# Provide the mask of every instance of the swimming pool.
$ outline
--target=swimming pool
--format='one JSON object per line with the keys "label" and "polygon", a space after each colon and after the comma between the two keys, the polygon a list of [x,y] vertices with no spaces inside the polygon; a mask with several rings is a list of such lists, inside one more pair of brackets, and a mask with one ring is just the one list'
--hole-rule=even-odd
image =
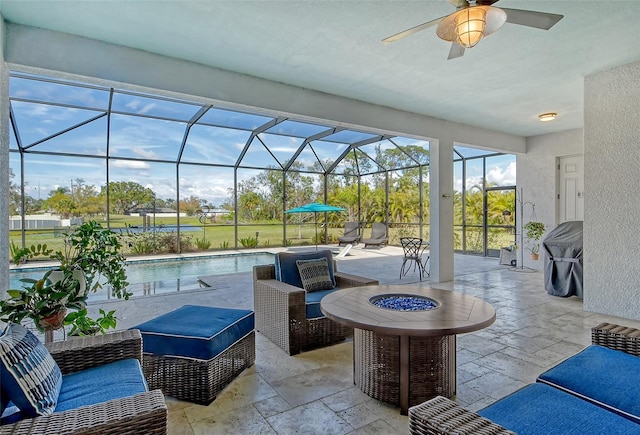
{"label": "swimming pool", "polygon": [[[157,260],[139,260],[127,262],[127,279],[130,284],[127,288],[134,296],[149,295],[198,289],[206,287],[198,280],[197,276],[231,274],[251,271],[254,265],[273,263],[274,259],[274,254],[264,252],[254,253],[221,255],[202,257],[192,257]],[[21,278],[41,278],[48,268],[34,268],[32,269],[10,272],[10,288],[17,289],[22,288]],[[89,301],[95,301],[111,299],[109,290],[105,289],[89,294]]]}

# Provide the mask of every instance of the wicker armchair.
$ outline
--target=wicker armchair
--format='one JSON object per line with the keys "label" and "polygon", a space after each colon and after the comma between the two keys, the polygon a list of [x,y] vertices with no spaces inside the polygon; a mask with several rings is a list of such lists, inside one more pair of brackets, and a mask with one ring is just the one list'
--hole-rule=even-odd
{"label": "wicker armchair", "polygon": [[[45,416],[21,420],[17,423],[0,426],[0,434],[148,434],[167,434],[167,410],[163,394],[159,389],[149,392]],[[48,343],[47,347],[59,366],[62,373],[66,374],[116,361],[122,359],[135,358],[142,362],[142,339],[139,330],[129,330],[98,336],[76,338],[62,342]]]}
{"label": "wicker armchair", "polygon": [[[255,328],[290,355],[295,355],[304,350],[331,344],[344,340],[351,329],[343,326],[325,317],[306,319],[305,290],[275,279],[275,266],[271,264],[254,266],[253,271]],[[377,280],[362,277],[339,272],[334,260],[336,287],[344,288],[378,284]]]}
{"label": "wicker armchair", "polygon": [[[454,434],[458,435],[473,434],[495,435],[512,434],[515,433],[473,412],[467,410],[456,403],[442,396],[438,396],[419,405],[409,408],[409,431],[411,435],[425,434],[434,435],[439,434],[443,435]],[[592,329],[592,344],[597,345],[624,352],[640,357],[640,330],[609,323],[602,323]]]}

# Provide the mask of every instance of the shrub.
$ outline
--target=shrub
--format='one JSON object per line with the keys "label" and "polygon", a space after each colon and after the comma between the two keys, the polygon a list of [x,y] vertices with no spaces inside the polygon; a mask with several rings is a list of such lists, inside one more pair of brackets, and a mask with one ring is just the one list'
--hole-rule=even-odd
{"label": "shrub", "polygon": [[208,250],[211,246],[211,241],[208,240],[204,238],[200,239],[197,239],[196,237],[196,247],[200,250]]}
{"label": "shrub", "polygon": [[259,238],[250,236],[245,238],[240,238],[239,240],[242,246],[246,248],[256,248],[258,245],[258,239]]}

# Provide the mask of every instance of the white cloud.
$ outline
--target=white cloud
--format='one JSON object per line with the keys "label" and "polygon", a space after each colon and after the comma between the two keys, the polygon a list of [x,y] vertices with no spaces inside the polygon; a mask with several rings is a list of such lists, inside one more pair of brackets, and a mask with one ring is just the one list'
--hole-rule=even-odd
{"label": "white cloud", "polygon": [[502,168],[498,166],[495,166],[489,169],[487,173],[487,179],[489,183],[494,183],[499,186],[510,185],[516,185],[516,162],[510,162],[507,168]]}
{"label": "white cloud", "polygon": [[116,168],[133,169],[147,169],[151,167],[147,162],[141,161],[121,160],[111,160],[111,165]]}

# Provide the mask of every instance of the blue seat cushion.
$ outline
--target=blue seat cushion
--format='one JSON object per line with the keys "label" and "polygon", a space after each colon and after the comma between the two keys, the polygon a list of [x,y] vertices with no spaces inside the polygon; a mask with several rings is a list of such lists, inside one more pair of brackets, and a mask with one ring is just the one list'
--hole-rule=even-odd
{"label": "blue seat cushion", "polygon": [[47,415],[52,413],[55,409],[62,383],[62,374],[54,359],[44,345],[39,341],[37,337],[23,326],[10,322],[0,336],[0,384],[2,392],[0,400],[0,414],[10,401],[18,407],[25,416]]}
{"label": "blue seat cushion", "polygon": [[91,405],[130,396],[148,391],[148,387],[138,359],[126,359],[68,374],[63,376],[62,386],[55,412],[61,412],[83,406]]}
{"label": "blue seat cushion", "polygon": [[611,434],[639,435],[640,427],[630,420],[608,411],[598,406],[557,389],[541,383],[531,384],[500,400],[478,412],[482,416],[520,435],[539,435],[560,434],[564,435]]}
{"label": "blue seat cushion", "polygon": [[299,253],[289,253],[285,252],[277,253],[275,257],[275,271],[276,279],[299,288],[304,288],[300,275],[296,261],[299,260],[308,260],[326,258],[328,265],[330,279],[335,287],[335,280],[333,258],[333,253],[329,250],[322,251]]}
{"label": "blue seat cushion", "polygon": [[140,330],[143,338],[143,352],[159,355],[186,357],[207,360],[213,358],[243,337],[254,330],[254,314],[252,310],[247,310],[211,307],[191,305],[187,305],[134,327]]}
{"label": "blue seat cushion", "polygon": [[325,317],[320,308],[320,304],[321,300],[324,296],[333,292],[339,290],[339,288],[333,288],[333,289],[311,292],[307,292],[305,297],[306,301],[306,318],[311,319]]}
{"label": "blue seat cushion", "polygon": [[[78,408],[82,406],[89,406],[108,401],[127,397],[149,391],[138,359],[125,359],[62,376],[62,385],[54,412],[62,412]],[[19,411],[17,407],[9,407],[2,416],[1,424],[10,424],[31,416]]]}
{"label": "blue seat cushion", "polygon": [[626,353],[595,345],[591,345],[539,376],[538,382],[542,382],[570,392],[615,412],[627,417],[640,424],[640,358]]}

